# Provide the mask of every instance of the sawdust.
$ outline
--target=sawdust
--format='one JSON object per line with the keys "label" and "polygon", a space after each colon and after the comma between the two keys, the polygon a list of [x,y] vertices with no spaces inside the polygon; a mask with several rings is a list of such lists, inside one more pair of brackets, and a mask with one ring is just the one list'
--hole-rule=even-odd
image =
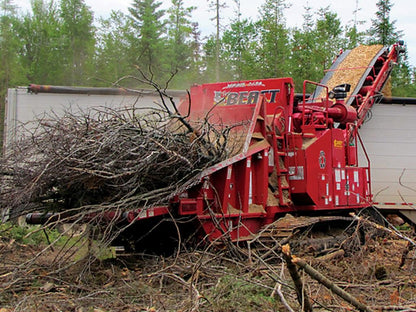
{"label": "sawdust", "polygon": [[280,176],[280,185],[284,187],[288,187],[289,185],[288,181],[287,180],[286,176]]}
{"label": "sawdust", "polygon": [[386,82],[382,90],[382,93],[384,97],[391,97],[392,95],[392,88],[391,77],[389,77]]}
{"label": "sawdust", "polygon": [[[252,213],[265,213],[264,207],[262,205],[254,204],[250,204],[249,207],[249,212]],[[240,214],[244,211],[234,208],[232,205],[228,204],[227,211],[228,214]]]}
{"label": "sawdust", "polygon": [[305,150],[315,142],[316,142],[317,138],[315,137],[311,138],[303,138],[302,149],[306,149]]}
{"label": "sawdust", "polygon": [[266,213],[263,206],[262,205],[254,204],[250,204],[249,207],[249,212],[252,213]]}
{"label": "sawdust", "polygon": [[[351,89],[348,95],[347,100],[351,94],[354,90],[370,64],[373,59],[377,54],[383,46],[381,45],[374,45],[368,46],[362,45],[353,49],[349,54],[339,65],[326,85],[329,87],[328,91],[332,90],[336,86],[342,84],[347,83],[351,85]],[[324,90],[319,94],[318,98],[322,98],[326,97],[325,90]]]}
{"label": "sawdust", "polygon": [[270,176],[269,177],[269,182],[268,182],[270,186],[271,186],[275,189],[279,188],[278,187],[277,178],[278,180],[276,168],[274,168]]}
{"label": "sawdust", "polygon": [[233,207],[231,204],[228,204],[227,210],[227,214],[238,214],[242,213],[242,211]]}
{"label": "sawdust", "polygon": [[276,197],[277,195],[278,197],[278,193],[276,192],[277,193],[276,196],[275,195],[271,189],[269,187],[268,189],[267,206],[279,206],[279,202],[277,198]]}

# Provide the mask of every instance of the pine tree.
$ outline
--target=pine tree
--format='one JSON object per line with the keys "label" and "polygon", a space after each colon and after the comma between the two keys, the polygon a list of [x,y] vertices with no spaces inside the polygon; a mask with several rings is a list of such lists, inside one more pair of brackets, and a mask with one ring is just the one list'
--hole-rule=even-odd
{"label": "pine tree", "polygon": [[17,64],[17,41],[14,35],[14,30],[16,19],[16,8],[11,0],[2,0],[0,3],[0,103],[4,102],[5,93],[12,82],[14,77],[14,68]]}
{"label": "pine tree", "polygon": [[[202,44],[200,38],[201,33],[199,29],[199,25],[197,22],[193,22],[192,25],[192,30],[191,34],[192,40],[190,45],[192,52],[192,57],[191,68],[192,74],[195,78],[200,76],[201,60],[202,57],[201,52],[201,48]],[[197,82],[194,79],[193,83]]]}
{"label": "pine tree", "polygon": [[234,0],[235,4],[234,17],[231,24],[224,33],[221,41],[222,45],[222,50],[221,58],[225,64],[231,65],[229,69],[227,68],[231,75],[231,79],[236,80],[261,78],[257,49],[258,45],[258,23],[253,22],[250,20],[242,17],[240,0]]}
{"label": "pine tree", "polygon": [[257,51],[259,43],[257,37],[258,25],[247,19],[237,20],[231,24],[228,30],[223,33],[222,44],[223,49],[221,57],[223,63],[228,65],[227,71],[230,76],[230,79],[235,80],[249,79],[262,78],[261,68]]}
{"label": "pine tree", "polygon": [[290,55],[289,40],[289,30],[287,29],[284,17],[284,10],[289,7],[286,0],[266,0],[266,2],[261,6],[260,13],[261,18],[259,22],[260,30],[259,28],[260,37],[259,41],[261,44],[259,48],[259,52],[261,56],[260,63],[261,61],[262,73],[264,78],[275,77],[284,77],[288,72],[288,56]]}
{"label": "pine tree", "polygon": [[[192,12],[196,7],[184,7],[184,3],[183,0],[172,0],[172,4],[168,11],[169,17],[167,22],[168,44],[168,48],[167,50],[169,55],[168,59],[170,63],[171,72],[175,74],[174,82],[181,84],[181,81],[187,80],[185,77],[189,74],[188,71],[190,70],[193,59],[192,57],[193,53],[191,44],[192,42],[192,35],[193,29],[192,22],[190,19]],[[180,87],[186,87],[184,84]]]}
{"label": "pine tree", "polygon": [[321,8],[318,13],[318,18],[316,22],[316,32],[317,36],[316,40],[317,44],[316,54],[323,69],[328,69],[331,65],[335,56],[337,55],[338,51],[346,46],[346,41],[343,35],[343,30],[340,19],[336,13],[331,11],[329,7]]}
{"label": "pine tree", "polygon": [[18,48],[19,44],[18,39],[15,35],[15,29],[18,23],[18,19],[16,15],[16,8],[12,0],[2,0],[0,3],[0,146],[3,146],[4,115],[5,111],[4,103],[8,88],[16,86],[16,84],[26,82],[22,73],[23,71],[19,63],[18,54]]}
{"label": "pine tree", "polygon": [[161,2],[156,2],[153,0],[134,0],[132,5],[129,9],[130,17],[133,29],[136,33],[134,37],[130,38],[131,56],[131,63],[140,67],[143,72],[156,76],[156,80],[160,81],[166,78],[165,74],[166,68],[165,69],[166,59],[164,49],[165,41],[161,39],[163,33],[165,28],[165,23],[161,20],[166,11],[159,9]]}
{"label": "pine tree", "polygon": [[122,77],[132,73],[133,64],[129,61],[128,52],[130,49],[130,42],[129,38],[133,36],[131,24],[131,20],[123,13],[119,11],[112,11],[109,18],[105,19],[100,19],[97,34],[97,46],[96,50],[97,56],[95,62],[95,72],[97,80],[96,84],[106,86],[110,85]]}
{"label": "pine tree", "polygon": [[[396,43],[400,38],[402,31],[397,31],[395,25],[396,21],[391,21],[390,14],[393,4],[388,0],[378,0],[377,5],[378,10],[376,13],[376,18],[372,20],[372,26],[369,31],[370,36],[369,41],[370,44],[380,44],[387,46]],[[397,68],[394,69],[391,76],[392,86],[392,94],[396,96],[413,96],[416,92],[416,87],[413,75],[414,70],[410,65],[407,59],[407,52],[402,58]]]}
{"label": "pine tree", "polygon": [[62,24],[57,7],[53,2],[46,2],[42,0],[32,0],[32,12],[24,15],[16,31],[16,36],[20,39],[19,56],[21,65],[28,81],[41,84],[65,84],[64,69],[65,65],[63,56],[65,51],[65,38],[62,33]]}
{"label": "pine tree", "polygon": [[364,21],[360,20],[358,20],[357,15],[358,17],[358,13],[361,9],[358,5],[358,0],[356,0],[356,7],[354,11],[353,10],[354,18],[352,25],[347,25],[346,28],[345,35],[348,41],[346,48],[348,49],[352,49],[359,45],[360,44],[364,43],[365,33],[366,32],[360,31],[358,30],[358,26],[364,24]]}
{"label": "pine tree", "polygon": [[369,44],[376,44],[389,45],[394,44],[398,40],[401,35],[402,31],[397,31],[395,25],[396,21],[391,21],[390,16],[391,9],[393,5],[389,0],[378,0],[377,5],[378,10],[376,13],[376,18],[372,20],[372,26],[369,30],[368,35],[370,36],[369,40]]}
{"label": "pine tree", "polygon": [[290,59],[290,73],[293,78],[297,92],[302,92],[303,84],[304,80],[320,81],[322,77],[323,67],[319,58],[317,58],[318,50],[317,37],[318,37],[312,10],[311,6],[305,6],[304,9],[303,19],[304,21],[301,29],[294,29],[293,32],[292,48],[291,49],[293,52]]}
{"label": "pine tree", "polygon": [[221,10],[225,8],[226,8],[226,4],[220,0],[211,0],[209,4],[210,4],[211,9],[215,12],[215,16],[211,19],[216,21],[215,22],[216,27],[215,40],[215,78],[217,82],[221,80],[220,73],[220,60],[221,46],[220,48],[221,42]]}
{"label": "pine tree", "polygon": [[67,77],[67,83],[71,85],[78,84],[82,84],[89,80],[92,68],[92,57],[94,53],[95,39],[95,30],[93,26],[93,13],[86,4],[84,0],[61,0],[60,7],[60,13],[62,20],[62,26],[63,38],[65,38],[66,63]]}

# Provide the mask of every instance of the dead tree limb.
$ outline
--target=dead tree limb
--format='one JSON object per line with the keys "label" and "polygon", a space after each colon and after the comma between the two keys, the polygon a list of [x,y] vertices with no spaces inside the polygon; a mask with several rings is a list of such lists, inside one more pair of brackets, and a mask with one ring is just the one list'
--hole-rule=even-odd
{"label": "dead tree limb", "polygon": [[[274,297],[276,292],[280,299],[280,300],[286,309],[290,312],[294,312],[294,311],[287,301],[283,294],[281,290],[282,286],[282,284],[281,282],[277,282],[270,296],[273,297]],[[280,276],[281,281],[283,279],[284,271],[284,262],[282,262],[282,266]]]}
{"label": "dead tree limb", "polygon": [[292,256],[290,250],[290,246],[287,244],[282,247],[283,257],[286,263],[289,272],[291,276],[295,286],[298,301],[301,306],[303,306],[303,310],[306,312],[310,312],[313,311],[312,306],[305,290],[300,276],[297,270],[296,266],[292,260]]}
{"label": "dead tree limb", "polygon": [[365,305],[360,302],[354,297],[336,285],[332,282],[326,277],[304,261],[304,260],[295,256],[291,256],[291,261],[304,270],[307,274],[343,299],[355,307],[361,312],[369,312],[373,311]]}
{"label": "dead tree limb", "polygon": [[402,179],[406,170],[406,169],[405,167],[402,171],[402,172],[399,178],[399,184],[403,187],[408,189],[414,192],[416,192],[416,189],[410,187],[406,185],[402,182]]}
{"label": "dead tree limb", "polygon": [[410,238],[404,235],[395,229],[391,229],[366,219],[360,216],[358,216],[353,213],[351,213],[351,216],[355,217],[353,218],[355,219],[363,222],[374,227],[374,228],[387,232],[404,240],[408,242],[414,246],[416,246],[416,242]]}

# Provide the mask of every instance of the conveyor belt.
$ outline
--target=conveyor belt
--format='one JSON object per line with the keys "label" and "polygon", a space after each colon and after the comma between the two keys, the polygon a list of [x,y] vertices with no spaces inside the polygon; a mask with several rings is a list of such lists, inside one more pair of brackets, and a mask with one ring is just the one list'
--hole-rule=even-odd
{"label": "conveyor belt", "polygon": [[[365,82],[366,77],[368,76],[377,60],[382,54],[386,52],[387,48],[380,45],[375,45],[367,46],[361,45],[351,50],[347,50],[338,57],[327,72],[321,82],[321,84],[328,86],[330,92],[335,86],[346,83],[351,85],[351,90],[348,94],[346,101],[346,105],[351,105],[354,100],[354,98],[360,90]],[[321,98],[325,98],[326,96],[324,87],[317,87],[312,96],[311,101]]]}

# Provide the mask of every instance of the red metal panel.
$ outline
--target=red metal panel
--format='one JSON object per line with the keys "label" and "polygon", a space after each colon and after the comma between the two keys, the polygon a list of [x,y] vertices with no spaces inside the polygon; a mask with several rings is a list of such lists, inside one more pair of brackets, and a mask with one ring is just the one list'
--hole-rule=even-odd
{"label": "red metal panel", "polygon": [[333,197],[332,191],[333,193],[332,187],[330,187],[330,185],[331,179],[329,175],[325,173],[323,173],[318,175],[318,191],[317,204],[322,207],[327,207],[332,206],[332,195]]}
{"label": "red metal panel", "polygon": [[345,168],[335,168],[333,169],[334,181],[333,185],[334,193],[334,205],[337,206],[346,206],[347,204],[347,196],[346,189],[347,181],[347,177]]}
{"label": "red metal panel", "polygon": [[326,130],[313,144],[306,148],[305,156],[307,165],[306,168],[307,183],[306,188],[308,194],[316,205],[323,207],[327,207],[331,205],[332,199],[332,188],[328,187],[332,184],[332,136],[330,130]]}
{"label": "red metal panel", "polygon": [[236,164],[236,182],[235,187],[237,195],[237,199],[241,204],[241,209],[243,213],[247,213],[249,208],[249,202],[248,200],[250,188],[250,174],[249,165],[251,161],[251,157],[250,157]]}
{"label": "red metal panel", "polygon": [[339,129],[332,129],[332,139],[331,144],[333,159],[332,163],[333,171],[333,182],[332,187],[334,194],[333,198],[334,206],[346,206],[348,202],[348,197],[346,191],[347,181],[347,177],[345,169],[346,163],[346,158],[345,141],[346,131]]}
{"label": "red metal panel", "polygon": [[335,168],[341,168],[346,166],[346,156],[345,145],[346,145],[345,141],[346,131],[341,129],[332,129],[331,131],[332,139],[330,144],[332,149],[332,167]]}
{"label": "red metal panel", "polygon": [[290,183],[290,190],[292,194],[301,194],[306,193],[306,165],[305,150],[297,150],[288,152],[289,173],[290,173],[289,179]]}
{"label": "red metal panel", "polygon": [[265,206],[267,201],[268,191],[267,192],[268,186],[268,155],[267,150],[263,150],[263,152],[256,154],[252,159],[252,194],[251,203],[257,205]]}
{"label": "red metal panel", "polygon": [[[289,100],[289,90],[288,85],[292,86],[294,81],[290,78],[275,78],[271,79],[266,79],[245,81],[227,82],[197,85],[191,88],[190,119],[195,121],[206,116],[209,111],[210,121],[214,123],[220,122],[224,124],[234,124],[243,120],[250,120],[253,114],[253,110],[255,106],[260,99],[261,95],[265,96],[268,103],[266,110],[266,115],[274,115],[277,106],[287,106],[287,111],[292,113],[292,104]],[[179,106],[179,111],[185,116],[188,114],[189,102],[185,101]]]}
{"label": "red metal panel", "polygon": [[347,192],[348,198],[348,205],[352,206],[366,204],[365,193],[365,189],[366,185],[365,180],[365,172],[364,168],[352,167],[347,169],[348,182],[349,188]]}

